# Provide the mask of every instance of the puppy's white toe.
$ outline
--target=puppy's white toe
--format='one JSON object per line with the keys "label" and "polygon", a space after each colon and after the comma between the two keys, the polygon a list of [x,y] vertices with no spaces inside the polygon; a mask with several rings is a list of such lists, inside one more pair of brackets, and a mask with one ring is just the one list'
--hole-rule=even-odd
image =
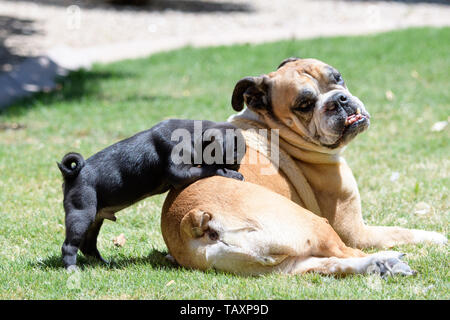
{"label": "puppy's white toe", "polygon": [[170,262],[174,264],[176,264],[176,259],[175,261],[174,257],[169,254],[168,253],[165,257],[165,259],[166,259]]}
{"label": "puppy's white toe", "polygon": [[67,267],[66,270],[68,273],[72,273],[77,272],[79,271],[78,267],[75,265],[71,265]]}

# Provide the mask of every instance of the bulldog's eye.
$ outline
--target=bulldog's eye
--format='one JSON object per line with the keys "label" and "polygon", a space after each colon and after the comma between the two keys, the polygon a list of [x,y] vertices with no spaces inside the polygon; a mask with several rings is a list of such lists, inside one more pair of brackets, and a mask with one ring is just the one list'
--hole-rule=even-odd
{"label": "bulldog's eye", "polygon": [[297,104],[294,106],[293,110],[303,112],[308,112],[315,108],[316,101],[314,100],[310,100],[306,101],[301,101]]}
{"label": "bulldog's eye", "polygon": [[338,84],[342,85],[344,82],[344,81],[340,73],[335,73],[333,74],[334,80],[337,84]]}

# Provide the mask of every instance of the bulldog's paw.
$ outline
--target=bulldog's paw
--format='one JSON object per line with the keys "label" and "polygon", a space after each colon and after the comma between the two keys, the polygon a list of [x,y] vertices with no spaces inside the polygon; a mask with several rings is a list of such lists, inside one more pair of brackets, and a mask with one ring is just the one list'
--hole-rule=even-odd
{"label": "bulldog's paw", "polygon": [[373,259],[367,269],[367,273],[371,274],[375,273],[380,275],[381,277],[385,277],[397,275],[411,276],[416,274],[416,271],[412,270],[406,262],[400,260],[404,255],[403,253],[392,251],[385,251],[373,255]]}
{"label": "bulldog's paw", "polygon": [[437,232],[420,230],[412,230],[414,237],[414,242],[416,243],[429,242],[442,245],[446,244],[448,240],[446,236]]}

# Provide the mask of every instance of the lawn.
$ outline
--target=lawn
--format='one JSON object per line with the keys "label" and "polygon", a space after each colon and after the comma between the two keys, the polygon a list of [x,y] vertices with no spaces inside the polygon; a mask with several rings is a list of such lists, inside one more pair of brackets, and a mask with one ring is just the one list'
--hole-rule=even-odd
{"label": "lawn", "polygon": [[[112,263],[104,265],[85,259],[80,253],[81,273],[69,274],[61,267],[60,248],[64,238],[64,212],[62,206],[61,176],[56,164],[67,151],[78,151],[86,157],[115,142],[147,128],[166,118],[225,120],[232,112],[230,97],[235,83],[244,76],[271,72],[286,56],[316,57],[338,68],[352,93],[361,98],[372,116],[371,128],[355,140],[345,151],[347,161],[354,171],[360,190],[365,221],[369,224],[392,225],[438,231],[448,235],[449,209],[449,128],[437,132],[430,130],[435,122],[448,120],[450,113],[450,28],[437,29],[425,28],[399,31],[370,36],[323,38],[301,41],[284,41],[260,45],[245,45],[196,49],[190,47],[141,59],[94,66],[91,70],[74,72],[61,82],[61,90],[50,94],[41,94],[19,102],[0,115],[0,178],[0,299],[450,299],[448,247],[432,245],[404,246],[395,249],[407,253],[406,260],[419,274],[414,277],[396,277],[385,280],[374,276],[352,276],[337,278],[313,274],[290,276],[273,274],[259,277],[243,277],[211,271],[204,273],[174,266],[164,258],[167,251],[160,232],[160,211],[165,195],[149,198],[119,213],[117,223],[106,221],[99,236],[99,251]],[[112,239],[123,232],[127,240],[123,247],[115,248]],[[417,214],[415,208],[420,201],[432,206],[428,213]],[[8,127],[20,126],[16,130],[3,128]]]}

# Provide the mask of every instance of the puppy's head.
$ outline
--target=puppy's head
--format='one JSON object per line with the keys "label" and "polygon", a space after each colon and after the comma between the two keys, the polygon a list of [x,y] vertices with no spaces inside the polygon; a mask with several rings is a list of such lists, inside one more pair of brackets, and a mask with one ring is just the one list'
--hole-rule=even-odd
{"label": "puppy's head", "polygon": [[276,71],[259,77],[247,77],[242,79],[236,84],[232,98],[232,106],[237,111],[241,111],[245,103],[249,109],[265,117],[269,117],[273,120],[280,122],[289,127],[307,141],[332,149],[344,146],[359,133],[367,129],[370,123],[370,116],[361,101],[350,93],[340,73],[334,68],[320,61],[313,59],[306,59],[290,58],[283,61]]}

